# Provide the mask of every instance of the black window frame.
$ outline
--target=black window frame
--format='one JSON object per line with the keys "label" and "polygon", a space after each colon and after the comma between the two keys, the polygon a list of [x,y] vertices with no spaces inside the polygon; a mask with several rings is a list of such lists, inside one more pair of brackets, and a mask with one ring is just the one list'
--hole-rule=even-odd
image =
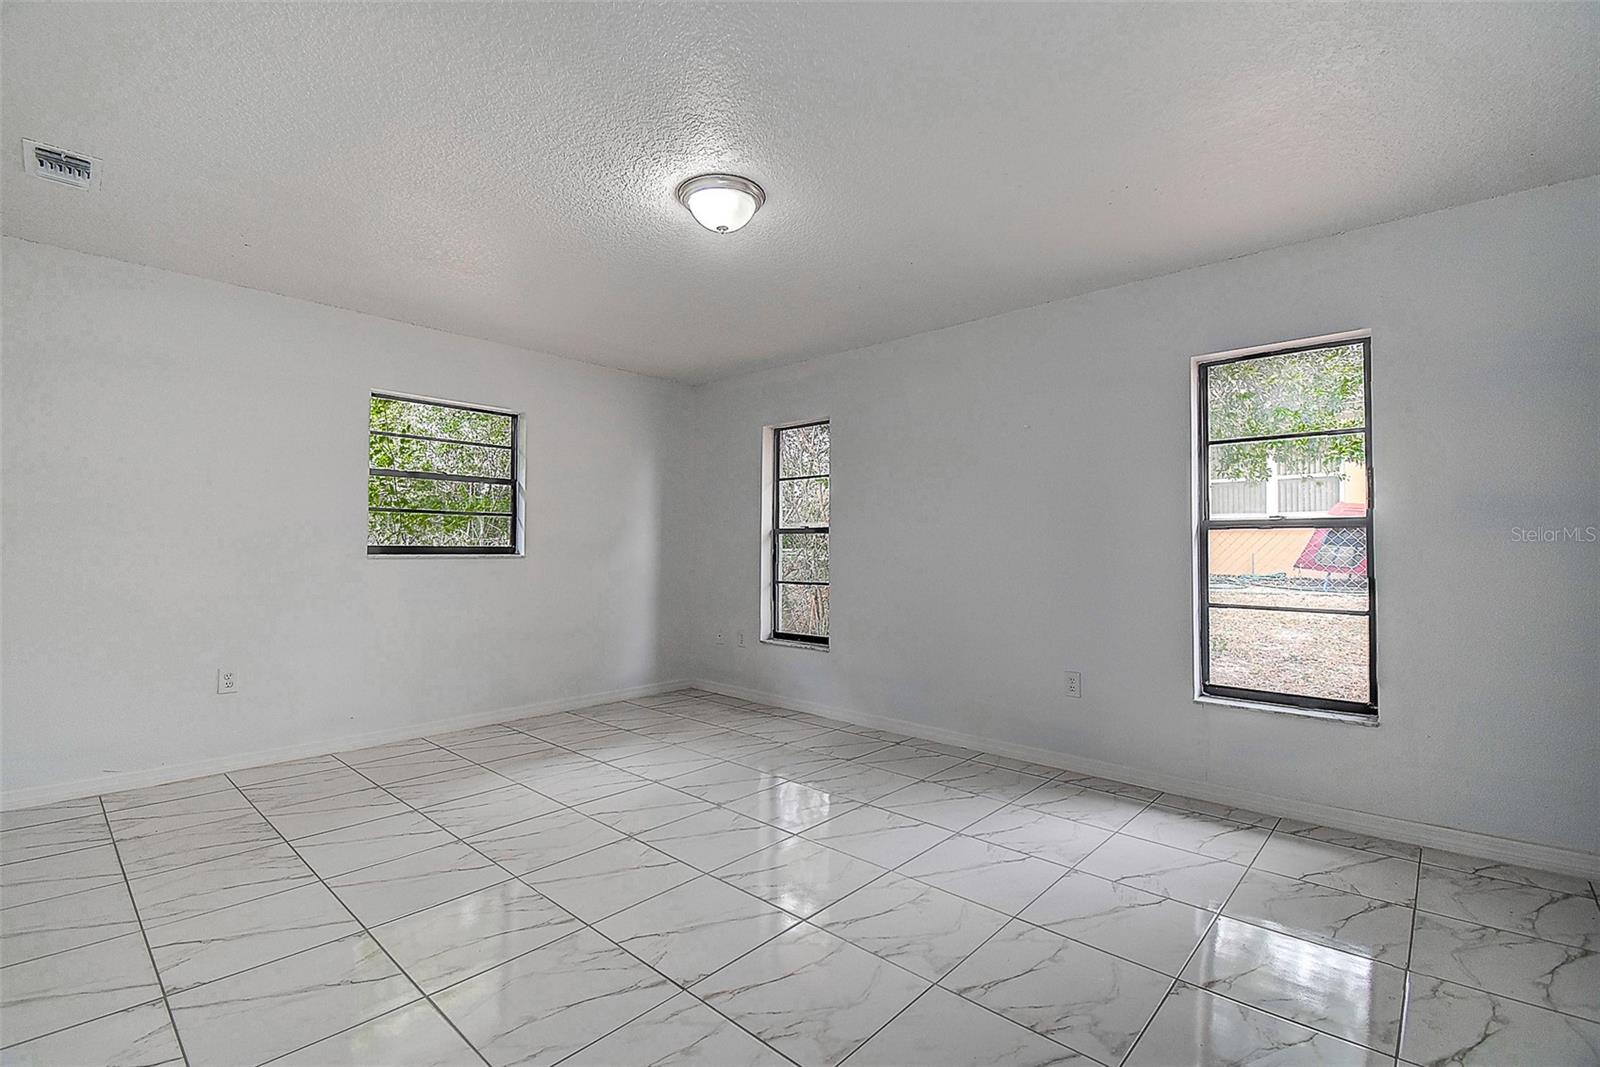
{"label": "black window frame", "polygon": [[[771,569],[770,594],[770,640],[794,641],[823,646],[829,646],[829,635],[815,635],[787,632],[779,628],[780,619],[779,588],[784,585],[828,586],[831,594],[831,535],[828,540],[830,565],[828,582],[802,581],[784,581],[780,579],[780,549],[783,534],[829,534],[829,525],[788,527],[781,525],[780,489],[783,482],[828,477],[830,485],[830,509],[829,518],[831,524],[831,419],[820,419],[807,422],[774,427],[771,432],[772,460],[771,477],[772,481],[770,565]],[[822,476],[814,475],[783,476],[781,466],[781,433],[817,426],[830,426],[828,474]]]}
{"label": "black window frame", "polygon": [[511,488],[511,512],[474,512],[427,509],[367,506],[369,515],[373,512],[416,514],[456,514],[486,517],[510,517],[509,545],[463,546],[367,545],[367,555],[515,556],[520,554],[522,542],[522,496],[517,482],[521,417],[515,413],[499,409],[397,393],[373,390],[369,398],[377,398],[509,418],[511,422],[510,443],[505,445],[372,429],[369,413],[369,442],[372,435],[510,450],[510,477],[503,478],[369,467],[369,476],[407,477],[431,480],[507,486]]}
{"label": "black window frame", "polygon": [[[1196,571],[1198,615],[1199,696],[1362,717],[1376,722],[1378,714],[1377,586],[1374,541],[1375,490],[1372,440],[1371,337],[1357,337],[1288,346],[1197,362],[1197,433],[1196,448],[1198,483],[1196,537]],[[1212,684],[1210,677],[1210,612],[1214,607],[1235,610],[1291,611],[1306,614],[1366,615],[1368,621],[1368,700],[1363,702]],[[1233,529],[1356,529],[1364,530],[1366,541],[1367,609],[1296,608],[1213,603],[1210,596],[1209,549],[1211,531]],[[1212,519],[1210,513],[1210,447],[1222,444],[1238,444],[1358,433],[1363,435],[1367,506],[1362,516],[1286,517]],[[1362,353],[1363,422],[1361,426],[1211,440],[1209,432],[1209,369],[1246,361],[1358,345]]]}

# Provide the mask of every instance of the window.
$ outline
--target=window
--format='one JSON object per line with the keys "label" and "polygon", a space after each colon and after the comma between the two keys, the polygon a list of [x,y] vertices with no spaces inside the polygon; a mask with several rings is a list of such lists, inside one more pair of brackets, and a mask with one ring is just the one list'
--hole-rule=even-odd
{"label": "window", "polygon": [[1369,341],[1365,339],[1199,362],[1197,380],[1199,472],[1197,556],[1200,695],[1366,715],[1376,715],[1376,638],[1372,557],[1372,500]]}
{"label": "window", "polygon": [[773,638],[828,644],[829,627],[829,423],[825,421],[773,430],[773,456],[771,634]]}
{"label": "window", "polygon": [[517,485],[517,416],[507,413],[374,392],[370,400],[368,554],[515,555],[521,542]]}

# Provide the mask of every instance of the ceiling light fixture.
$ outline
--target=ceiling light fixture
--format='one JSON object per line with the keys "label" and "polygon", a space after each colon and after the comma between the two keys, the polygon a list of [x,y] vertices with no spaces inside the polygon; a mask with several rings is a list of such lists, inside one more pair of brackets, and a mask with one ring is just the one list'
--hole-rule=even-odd
{"label": "ceiling light fixture", "polygon": [[730,233],[738,230],[748,223],[765,201],[765,193],[759,185],[747,178],[730,174],[713,173],[692,177],[681,183],[676,190],[677,198],[703,227],[717,233]]}

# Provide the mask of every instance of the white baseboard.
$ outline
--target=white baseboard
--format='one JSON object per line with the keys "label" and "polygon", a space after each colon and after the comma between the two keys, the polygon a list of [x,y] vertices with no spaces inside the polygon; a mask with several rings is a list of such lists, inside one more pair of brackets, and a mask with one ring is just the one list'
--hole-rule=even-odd
{"label": "white baseboard", "polygon": [[1498,836],[1415,820],[1232,787],[1036,747],[1012,744],[987,737],[925,725],[916,721],[837,708],[716,681],[697,678],[691,685],[712,692],[801,711],[858,725],[876,727],[1059,768],[1080,771],[1149,788],[1351,831],[1600,881],[1600,854],[1578,849]]}
{"label": "white baseboard", "polygon": [[339,735],[292,745],[140,770],[107,773],[92,778],[0,792],[0,810],[15,810],[85,797],[182,781],[186,779],[364,747],[548,713],[571,710],[688,687],[687,681],[670,681],[438,719],[360,733]]}

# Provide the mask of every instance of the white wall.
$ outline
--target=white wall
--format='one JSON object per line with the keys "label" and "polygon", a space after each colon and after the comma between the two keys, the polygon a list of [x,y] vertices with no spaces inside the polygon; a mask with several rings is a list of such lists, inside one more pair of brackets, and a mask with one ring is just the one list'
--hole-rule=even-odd
{"label": "white wall", "polygon": [[[895,717],[931,729],[1046,750],[1215,793],[1376,815],[1420,827],[1437,826],[1600,853],[1600,544],[1518,544],[1513,527],[1600,525],[1600,179],[1587,179],[1371,228],[708,386],[697,393],[692,580],[685,583],[694,672],[704,680],[846,713]],[[1363,328],[1372,329],[1381,725],[1375,729],[1193,703],[1191,615],[1190,356]],[[711,644],[716,631],[757,630],[762,425],[822,415],[832,418],[832,651]],[[1063,670],[1083,671],[1084,698],[1061,697]]]}
{"label": "white wall", "polygon": [[[1600,525],[1600,179],[1589,179],[1363,230],[694,390],[271,295],[8,239],[3,250],[0,766],[6,803],[322,747],[324,742],[689,677],[842,713],[897,718],[923,729],[1047,751],[1194,789],[1432,825],[1600,854],[1600,544],[1519,544],[1513,528]],[[1382,727],[1369,729],[1194,704],[1190,698],[1189,356],[1358,328],[1373,330]],[[373,387],[479,401],[529,414],[529,556],[515,560],[369,560],[364,553],[364,406]],[[834,648],[826,653],[758,645],[761,426],[816,415],[834,419]],[[242,693],[215,697],[213,671],[224,663],[242,672]],[[1060,697],[1062,670],[1084,671],[1083,700]],[[710,642],[743,628],[750,646]]]}
{"label": "white wall", "polygon": [[[3,786],[9,802],[226,764],[446,719],[670,681],[662,631],[660,515],[675,469],[665,463],[690,391],[680,386],[217,283],[9,239],[3,243],[3,719]],[[374,388],[478,402],[526,412],[528,555],[517,559],[370,559],[364,554],[367,396]],[[241,672],[242,692],[217,697],[213,672],[225,664]]]}

